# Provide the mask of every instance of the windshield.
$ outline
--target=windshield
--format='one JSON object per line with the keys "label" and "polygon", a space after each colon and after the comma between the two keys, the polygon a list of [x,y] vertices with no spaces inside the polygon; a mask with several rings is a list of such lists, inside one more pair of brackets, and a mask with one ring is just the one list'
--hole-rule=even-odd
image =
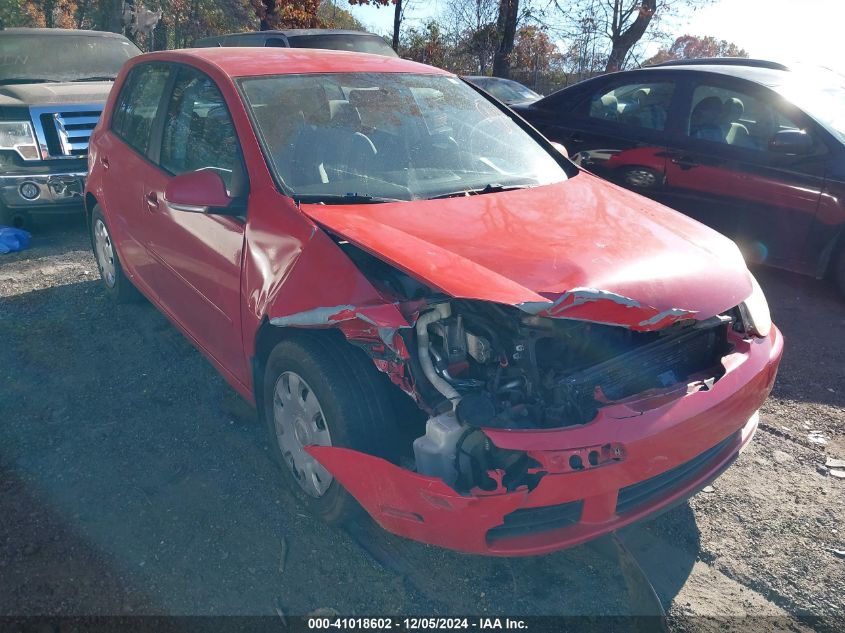
{"label": "windshield", "polygon": [[7,34],[0,34],[0,83],[114,79],[125,61],[139,54],[139,49],[129,41],[123,38],[88,35],[44,34]]}
{"label": "windshield", "polygon": [[541,98],[541,95],[518,83],[508,80],[489,80],[482,83],[481,87],[501,101],[512,102],[534,100]]}
{"label": "windshield", "polygon": [[314,48],[334,50],[351,51],[397,57],[396,53],[383,38],[376,36],[340,34],[288,36],[289,47],[298,48]]}
{"label": "windshield", "polygon": [[825,81],[804,82],[784,85],[776,88],[778,92],[812,117],[837,137],[839,141],[845,143],[845,81],[842,76],[830,72]]}
{"label": "windshield", "polygon": [[291,75],[241,79],[241,89],[252,112],[269,161],[279,180],[296,196],[329,200],[337,197],[412,200],[549,184],[567,179],[567,173],[552,155],[496,106],[455,77],[385,73]]}

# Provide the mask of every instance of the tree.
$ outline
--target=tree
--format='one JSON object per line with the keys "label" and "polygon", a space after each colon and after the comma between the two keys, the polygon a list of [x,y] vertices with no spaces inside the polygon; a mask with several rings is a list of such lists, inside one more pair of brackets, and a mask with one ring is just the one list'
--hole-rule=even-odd
{"label": "tree", "polygon": [[404,17],[404,10],[406,2],[402,0],[349,0],[350,5],[372,5],[378,7],[394,5],[394,14],[393,29],[392,46],[395,51],[399,51],[401,24]]}
{"label": "tree", "polygon": [[557,48],[543,29],[535,25],[526,25],[518,29],[512,54],[512,65],[518,68],[535,72],[544,72],[549,70],[558,56]]}
{"label": "tree", "polygon": [[733,43],[710,36],[700,37],[689,35],[684,35],[677,38],[670,47],[660,49],[657,54],[645,61],[644,66],[673,60],[715,57],[748,57],[748,53]]}
{"label": "tree", "polygon": [[445,27],[452,51],[451,60],[451,68],[466,74],[477,74],[486,75],[492,64],[494,54],[498,47],[497,17],[499,0],[448,0],[439,20]]}
{"label": "tree", "polygon": [[337,0],[322,0],[319,7],[318,16],[322,25],[327,28],[365,31],[364,27],[349,11],[337,6]]}
{"label": "tree", "polygon": [[319,26],[319,20],[317,16],[319,8],[320,0],[251,0],[252,5],[259,20],[260,30],[269,30],[283,28],[315,28]]}
{"label": "tree", "polygon": [[401,49],[402,56],[422,63],[440,67],[446,66],[446,61],[449,48],[442,30],[437,22],[433,20],[425,24],[422,29],[412,28],[405,33],[405,41]]}
{"label": "tree", "polygon": [[591,28],[590,36],[604,41],[606,57],[605,70],[609,72],[620,70],[626,66],[636,46],[648,32],[653,33],[661,19],[677,15],[686,10],[695,10],[712,2],[712,0],[569,0],[565,3],[561,0],[555,0],[556,5],[565,13],[575,37],[584,35],[583,27]]}
{"label": "tree", "polygon": [[510,56],[513,49],[519,12],[519,0],[500,0],[497,23],[498,47],[495,53],[493,63],[493,76],[508,78],[510,67]]}

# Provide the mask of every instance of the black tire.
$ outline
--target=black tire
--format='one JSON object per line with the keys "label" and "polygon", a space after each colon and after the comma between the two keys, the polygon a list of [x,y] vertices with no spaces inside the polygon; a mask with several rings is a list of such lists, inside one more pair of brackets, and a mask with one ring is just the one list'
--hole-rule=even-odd
{"label": "black tire", "polygon": [[317,397],[333,446],[353,449],[388,459],[396,459],[398,436],[395,413],[391,397],[391,383],[374,365],[364,352],[351,346],[340,336],[335,337],[327,333],[302,333],[278,343],[267,359],[263,382],[263,416],[266,423],[269,445],[290,490],[310,511],[330,524],[339,525],[362,516],[363,510],[350,494],[333,478],[321,497],[308,494],[294,474],[292,464],[282,453],[274,415],[274,397],[277,383],[285,372],[296,372]]}
{"label": "black tire", "polygon": [[[93,251],[101,277],[106,295],[118,303],[130,303],[140,299],[140,294],[124,272],[116,249],[111,242],[111,234],[108,225],[99,205],[95,205],[92,210],[89,232]],[[113,268],[110,272],[100,259],[106,256],[98,251],[97,240],[97,233],[100,222],[104,228],[111,252],[109,263]]]}
{"label": "black tire", "polygon": [[662,182],[662,177],[652,169],[645,167],[634,166],[623,169],[620,175],[623,184],[628,188],[643,190],[653,189],[659,186]]}
{"label": "black tire", "polygon": [[1,204],[0,205],[0,226],[7,226],[15,228],[24,229],[30,228],[30,217],[27,212],[16,209],[10,209]]}

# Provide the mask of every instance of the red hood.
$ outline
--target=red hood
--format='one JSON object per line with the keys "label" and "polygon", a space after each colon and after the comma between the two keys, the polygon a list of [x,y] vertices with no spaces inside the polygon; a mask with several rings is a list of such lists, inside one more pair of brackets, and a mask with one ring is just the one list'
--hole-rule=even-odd
{"label": "red hood", "polygon": [[752,293],[750,277],[736,245],[720,234],[663,206],[582,172],[567,182],[543,187],[467,197],[414,202],[339,206],[303,205],[302,211],[322,226],[420,280],[452,296],[515,305],[534,313],[622,324],[641,329],[655,329],[683,317],[709,318],[738,304]]}

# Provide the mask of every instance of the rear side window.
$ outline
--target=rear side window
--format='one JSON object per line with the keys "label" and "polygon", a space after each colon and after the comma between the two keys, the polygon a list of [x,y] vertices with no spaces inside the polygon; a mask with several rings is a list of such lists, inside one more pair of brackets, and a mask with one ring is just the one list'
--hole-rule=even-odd
{"label": "rear side window", "polygon": [[613,121],[632,127],[660,130],[665,129],[674,89],[673,82],[655,82],[651,83],[636,83],[619,86],[609,91],[603,88],[591,97],[588,116],[592,118]]}
{"label": "rear side window", "polygon": [[134,68],[130,73],[121,91],[112,119],[112,130],[126,142],[140,153],[146,155],[149,148],[151,132],[161,99],[166,86],[170,70],[168,66],[160,64],[146,64]]}
{"label": "rear side window", "polygon": [[219,173],[231,192],[234,170],[240,166],[240,151],[233,123],[220,90],[211,78],[196,69],[183,68],[179,72],[166,112],[160,162],[162,167],[175,175],[201,169],[210,169]]}

